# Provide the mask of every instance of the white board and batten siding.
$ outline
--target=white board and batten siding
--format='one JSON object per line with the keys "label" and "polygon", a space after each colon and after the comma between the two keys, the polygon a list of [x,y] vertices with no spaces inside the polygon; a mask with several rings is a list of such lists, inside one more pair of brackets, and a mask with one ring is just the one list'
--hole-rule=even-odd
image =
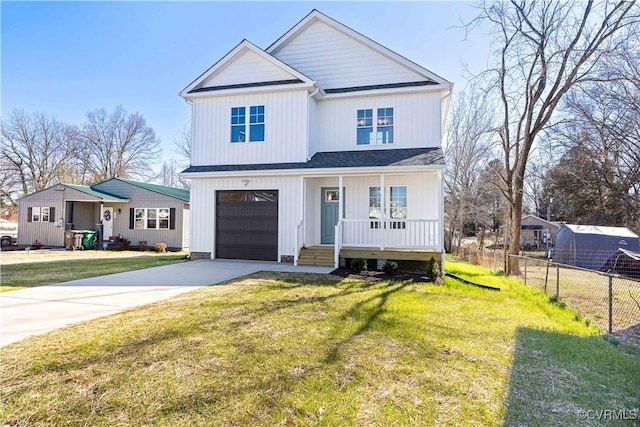
{"label": "white board and batten siding", "polygon": [[294,38],[279,49],[271,53],[277,58],[319,83],[322,88],[327,89],[398,83],[424,81],[425,77],[398,63],[345,34],[320,21],[315,21]]}
{"label": "white board and batten siding", "polygon": [[[163,242],[170,248],[181,248],[185,249],[184,244],[183,230],[184,218],[189,215],[188,203],[156,192],[154,192],[114,179],[93,186],[97,190],[118,195],[131,199],[127,204],[104,202],[104,207],[120,208],[120,213],[114,213],[113,226],[114,232],[131,241],[131,245],[137,246],[139,241],[146,241],[148,246],[153,247],[156,243]],[[130,208],[164,208],[175,209],[175,229],[140,229],[130,228],[131,221]]]}
{"label": "white board and batten siding", "polygon": [[227,178],[209,179],[203,178],[193,179],[191,189],[191,221],[190,248],[191,252],[202,252],[209,253],[215,258],[216,191],[227,190],[278,190],[278,260],[283,256],[294,256],[294,236],[295,228],[301,218],[301,202],[302,204],[300,177],[239,177],[237,178]]}
{"label": "white board and batten siding", "polygon": [[[438,187],[438,179],[439,171],[427,171],[425,172],[413,172],[409,174],[385,174],[385,192],[391,186],[407,186],[407,219],[439,219],[440,199]],[[344,195],[344,218],[349,219],[365,219],[369,217],[369,187],[380,187],[380,175],[373,175],[366,176],[343,176]],[[312,178],[306,179],[305,216],[305,245],[311,246],[320,244],[320,238],[321,220],[320,216],[321,206],[321,188],[326,187],[338,187],[338,176],[323,178]],[[388,206],[389,195],[387,192],[386,197]]]}
{"label": "white board and batten siding", "polygon": [[[315,112],[316,116],[311,118],[312,123],[316,121],[315,132],[311,132],[310,139],[310,156],[317,152],[382,149],[426,148],[440,146],[442,133],[440,116],[441,112],[441,92],[420,92],[411,94],[366,96],[334,99],[326,99],[316,103]],[[378,108],[393,108],[394,120],[394,143],[386,145],[356,145],[357,127],[357,110],[366,109],[373,109],[374,123]]]}
{"label": "white board and batten siding", "polygon": [[[224,165],[293,162],[303,162],[307,160],[306,155],[308,93],[305,89],[297,90],[255,93],[226,96],[215,96],[194,99],[192,108],[193,122],[197,124],[193,130],[192,165]],[[265,106],[265,142],[231,143],[231,107],[246,107],[246,122],[249,127],[249,106]]]}
{"label": "white board and batten siding", "polygon": [[266,60],[250,50],[246,49],[226,64],[226,66],[209,77],[197,86],[200,87],[210,87],[243,84],[261,82],[269,82],[295,79],[297,78],[276,65]]}

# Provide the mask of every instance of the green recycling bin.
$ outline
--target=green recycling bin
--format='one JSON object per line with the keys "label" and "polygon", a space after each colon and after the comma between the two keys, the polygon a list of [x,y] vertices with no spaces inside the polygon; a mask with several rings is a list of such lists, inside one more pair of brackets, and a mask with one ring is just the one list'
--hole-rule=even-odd
{"label": "green recycling bin", "polygon": [[86,230],[82,239],[82,246],[86,249],[94,249],[95,241],[96,243],[97,235],[96,237],[97,232],[95,231],[90,230]]}

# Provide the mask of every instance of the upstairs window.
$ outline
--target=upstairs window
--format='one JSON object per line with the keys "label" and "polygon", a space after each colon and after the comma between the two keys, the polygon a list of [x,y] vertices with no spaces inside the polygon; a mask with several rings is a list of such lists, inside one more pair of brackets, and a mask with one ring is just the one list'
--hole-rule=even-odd
{"label": "upstairs window", "polygon": [[231,143],[258,142],[263,142],[265,139],[265,107],[261,105],[259,106],[249,106],[249,128],[248,126],[249,135],[247,135],[246,113],[247,107],[231,107]]}
{"label": "upstairs window", "polygon": [[373,140],[373,109],[366,109],[362,110],[357,110],[357,145],[367,145],[372,144]]}
{"label": "upstairs window", "polygon": [[264,140],[265,121],[264,118],[264,106],[250,106],[250,142],[263,142]]}
{"label": "upstairs window", "polygon": [[393,144],[393,108],[379,108],[377,111],[377,134],[376,140],[377,144]]}
{"label": "upstairs window", "polygon": [[231,110],[231,143],[246,142],[246,116],[245,118],[246,111],[246,107],[233,107]]}
{"label": "upstairs window", "polygon": [[380,145],[393,144],[394,110],[391,106],[386,108],[379,108],[375,110],[376,114],[374,119],[374,109],[367,109],[357,110],[357,145]]}

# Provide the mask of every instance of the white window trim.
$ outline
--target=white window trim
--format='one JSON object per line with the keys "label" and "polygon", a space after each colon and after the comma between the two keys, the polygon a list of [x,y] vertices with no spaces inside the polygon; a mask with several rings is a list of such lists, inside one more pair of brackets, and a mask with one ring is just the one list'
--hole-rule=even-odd
{"label": "white window trim", "polygon": [[[395,119],[396,109],[392,106],[387,107],[382,107],[360,108],[356,108],[356,133],[355,144],[358,146],[371,146],[375,145],[382,146],[390,146],[395,144]],[[392,142],[384,144],[378,142],[377,133],[378,135],[378,127],[389,127],[393,129],[393,138]],[[372,113],[372,126],[358,126],[358,111],[366,111],[371,109]],[[373,142],[369,144],[358,144],[358,129],[372,129]],[[393,113],[392,117],[393,123],[391,124],[380,124],[378,121],[382,119],[378,117],[378,109],[392,109]]]}
{"label": "white window trim", "polygon": [[[32,207],[31,218],[31,222],[42,222],[41,219],[42,218],[41,207],[37,206],[39,207]],[[38,218],[37,220],[35,219],[36,213]],[[37,209],[37,213],[36,212]]]}
{"label": "white window trim", "polygon": [[[404,222],[408,217],[409,207],[409,193],[407,185],[385,185],[384,197],[386,203],[379,207],[381,218],[371,217],[371,188],[379,188],[381,187],[378,185],[369,187],[368,208],[369,212],[368,214],[371,221],[371,228],[374,229],[380,228],[380,225],[376,221],[387,221],[396,222],[395,226],[391,227],[393,229],[404,229],[406,226]],[[391,218],[391,187],[405,187],[406,197],[405,218]]]}
{"label": "white window trim", "polygon": [[[50,222],[51,214],[51,206],[31,206],[31,215],[30,222]],[[38,215],[38,219],[36,220],[34,215]],[[44,219],[45,215],[46,215],[46,220]],[[46,214],[45,213],[46,209]]]}
{"label": "white window trim", "polygon": [[[166,207],[161,207],[157,208],[134,208],[134,230],[170,230],[171,224],[171,212],[170,208]],[[148,212],[150,210],[157,210],[155,219],[156,221],[156,227],[152,228],[148,227],[148,223],[149,219]],[[168,211],[167,222],[167,228],[160,227],[160,219],[159,214],[162,209]],[[138,221],[137,212],[141,210],[145,212],[142,218],[144,227],[138,227]]]}
{"label": "white window trim", "polygon": [[[230,145],[251,144],[260,144],[266,142],[266,108],[265,104],[260,104],[256,105],[242,105],[234,106],[229,108],[229,125],[228,127],[229,131],[228,140]],[[263,137],[263,140],[255,141],[250,141],[251,137],[251,125],[262,125],[265,129]],[[251,117],[251,107],[263,107],[264,110],[263,115],[263,122],[255,123],[250,123]],[[233,110],[235,108],[242,108],[245,107],[244,124],[232,124]],[[244,132],[245,136],[244,141],[232,141],[232,127],[244,126]]]}

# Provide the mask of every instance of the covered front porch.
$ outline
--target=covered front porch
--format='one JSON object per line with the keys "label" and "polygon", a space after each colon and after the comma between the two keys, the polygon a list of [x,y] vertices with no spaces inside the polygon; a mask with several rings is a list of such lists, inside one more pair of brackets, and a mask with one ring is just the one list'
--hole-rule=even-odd
{"label": "covered front porch", "polygon": [[[303,195],[303,202],[300,213],[300,219],[295,228],[294,263],[298,264],[302,249],[314,248],[316,259],[338,268],[341,258],[357,258],[426,261],[433,257],[439,261],[443,252],[443,211],[442,174],[440,169],[373,174],[369,173],[338,173],[333,176],[306,176],[301,178],[300,184]],[[311,251],[307,250],[302,261],[306,262]],[[327,249],[333,256],[328,260]]]}

